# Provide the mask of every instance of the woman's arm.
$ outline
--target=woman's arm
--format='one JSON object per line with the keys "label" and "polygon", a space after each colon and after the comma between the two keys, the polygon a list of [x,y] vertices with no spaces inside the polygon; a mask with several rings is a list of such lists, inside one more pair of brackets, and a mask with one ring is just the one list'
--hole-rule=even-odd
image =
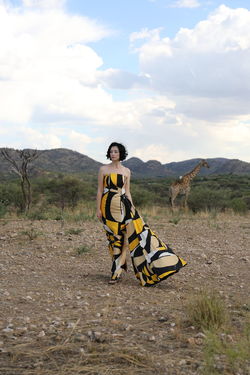
{"label": "woman's arm", "polygon": [[128,170],[128,174],[126,178],[125,189],[125,193],[128,198],[130,201],[133,206],[133,203],[130,191],[130,181],[131,173],[129,169]]}
{"label": "woman's arm", "polygon": [[101,167],[98,174],[98,186],[96,200],[97,205],[97,209],[96,214],[98,219],[101,220],[102,216],[101,207],[101,201],[103,190],[103,178],[104,174],[103,171],[103,167]]}

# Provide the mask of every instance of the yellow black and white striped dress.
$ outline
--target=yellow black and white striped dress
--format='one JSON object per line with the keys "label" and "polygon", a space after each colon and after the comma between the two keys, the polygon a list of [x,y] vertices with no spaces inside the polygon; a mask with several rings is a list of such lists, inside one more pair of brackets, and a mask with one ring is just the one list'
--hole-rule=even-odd
{"label": "yellow black and white striped dress", "polygon": [[126,177],[122,174],[112,173],[104,176],[104,189],[101,202],[102,219],[109,243],[109,249],[112,259],[112,279],[118,279],[123,269],[127,269],[126,260],[122,254],[125,237],[128,237],[128,243],[135,274],[140,281],[142,286],[152,286],[180,270],[186,263],[183,259],[174,254],[171,248],[159,239],[157,235],[149,228],[125,194],[124,187]]}

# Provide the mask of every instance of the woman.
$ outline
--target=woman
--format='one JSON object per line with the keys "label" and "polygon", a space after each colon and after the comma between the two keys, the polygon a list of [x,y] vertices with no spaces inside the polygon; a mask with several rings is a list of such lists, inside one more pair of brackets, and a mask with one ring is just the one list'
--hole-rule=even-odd
{"label": "woman", "polygon": [[112,259],[111,279],[108,283],[113,284],[119,281],[123,270],[127,270],[126,259],[126,244],[125,238],[127,238],[133,266],[136,277],[140,280],[142,286],[151,286],[159,282],[174,273],[178,272],[180,268],[187,264],[184,260],[176,256],[170,248],[160,240],[154,232],[144,222],[135,208],[133,204],[130,192],[130,170],[122,165],[121,161],[126,160],[127,152],[124,146],[114,141],[109,147],[107,153],[107,159],[111,160],[110,164],[105,165],[100,168],[98,178],[97,207],[97,218],[103,222],[109,244],[109,249]]}

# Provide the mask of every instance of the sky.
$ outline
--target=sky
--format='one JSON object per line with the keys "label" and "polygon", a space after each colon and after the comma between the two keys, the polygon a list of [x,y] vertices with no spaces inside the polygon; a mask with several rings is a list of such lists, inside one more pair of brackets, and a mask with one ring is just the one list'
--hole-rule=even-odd
{"label": "sky", "polygon": [[114,141],[123,143],[128,149],[129,157],[138,157],[144,161],[157,160],[163,163],[199,158],[209,158],[222,157],[250,162],[250,0],[42,0],[0,0],[0,147],[45,149],[66,148],[77,151],[103,163],[107,162],[105,155],[109,144]]}

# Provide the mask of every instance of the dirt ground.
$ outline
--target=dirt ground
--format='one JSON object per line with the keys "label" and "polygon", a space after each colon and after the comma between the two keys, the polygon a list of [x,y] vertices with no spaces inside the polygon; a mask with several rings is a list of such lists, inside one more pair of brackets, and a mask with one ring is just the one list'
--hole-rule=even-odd
{"label": "dirt ground", "polygon": [[[151,288],[142,288],[134,276],[128,254],[129,269],[119,284],[108,285],[111,263],[108,251],[106,238],[100,223],[93,221],[79,223],[52,221],[0,220],[0,270],[1,274],[0,297],[0,375],[76,375],[80,374],[103,375],[156,374],[160,375],[202,374],[204,335],[187,321],[187,305],[201,289],[216,290],[225,303],[231,315],[233,332],[241,331],[245,317],[244,311],[249,308],[250,217],[222,215],[215,217],[205,215],[183,216],[177,224],[171,223],[170,217],[149,217],[148,222],[154,231],[182,257],[187,261],[188,265],[177,274]],[[218,372],[224,374],[244,374],[222,369]]]}

